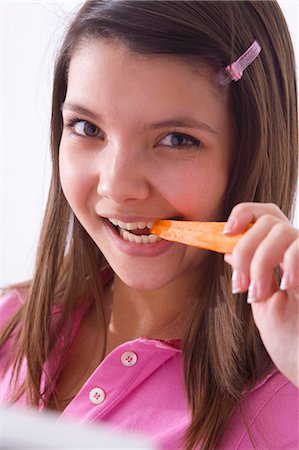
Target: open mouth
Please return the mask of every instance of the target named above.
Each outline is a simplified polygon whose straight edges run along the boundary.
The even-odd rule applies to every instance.
[[[156,235],[150,233],[150,229],[152,228],[154,222],[147,222],[149,223],[143,222],[126,223],[115,219],[108,219],[112,224],[122,239],[129,241],[133,243],[142,244],[152,244],[160,241],[162,239]]]

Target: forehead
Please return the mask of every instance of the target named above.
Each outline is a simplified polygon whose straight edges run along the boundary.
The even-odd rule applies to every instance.
[[[122,127],[130,127],[134,122],[136,126],[159,120],[166,120],[171,116],[179,115],[184,116],[188,115],[207,124],[219,133],[227,133],[228,120],[231,120],[227,105],[227,89],[216,85],[215,78],[215,71],[207,65],[194,62],[186,58],[172,55],[140,54],[132,51],[119,42],[103,40],[84,41],[75,51],[70,62],[66,101],[84,106],[105,118],[110,123],[121,124]]]
[[[71,57],[69,72],[69,77],[80,77],[91,76],[93,72],[95,76],[97,71],[104,74],[110,71],[110,76],[113,75],[112,70],[117,73],[121,72],[123,76],[129,75],[131,79],[136,79],[147,73],[149,78],[153,79],[155,75],[160,77],[162,84],[167,76],[172,79],[172,83],[183,79],[186,80],[195,79],[198,84],[201,80],[212,96],[221,103],[225,102],[227,97],[227,89],[217,85],[215,79],[215,70],[210,66],[199,58],[189,55],[149,54],[144,54],[133,52],[125,45],[116,40],[102,39],[84,39],[76,48]]]

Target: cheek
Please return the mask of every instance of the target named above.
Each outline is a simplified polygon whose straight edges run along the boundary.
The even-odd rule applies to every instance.
[[[208,163],[191,164],[172,172],[164,172],[163,176],[160,180],[158,189],[163,193],[165,199],[179,212],[189,220],[217,220],[217,216],[220,210],[223,196],[226,189],[228,178],[228,171],[225,166],[218,162],[212,161]]]
[[[89,169],[90,165],[85,162],[74,153],[70,154],[70,151],[61,144],[59,156],[59,164],[61,187],[68,202],[75,213],[87,204],[86,200],[92,188],[93,180]]]

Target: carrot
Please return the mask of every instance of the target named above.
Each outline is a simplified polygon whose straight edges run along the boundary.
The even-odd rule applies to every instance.
[[[189,221],[167,220],[160,220],[155,222],[151,229],[151,233],[155,234],[166,240],[177,242],[214,251],[221,253],[232,253],[233,249],[241,237],[244,233],[239,234],[232,236],[223,235],[223,229],[226,222],[205,222]],[[246,232],[252,225],[249,225],[245,231]]]

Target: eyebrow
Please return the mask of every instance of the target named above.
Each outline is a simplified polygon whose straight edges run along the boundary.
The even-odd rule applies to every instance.
[[[77,113],[82,114],[89,117],[94,120],[98,120],[99,118],[99,116],[86,108],[80,105],[68,102],[64,102],[61,106],[61,111],[65,110],[69,110]]]
[[[219,135],[217,131],[207,124],[201,121],[196,120],[192,117],[188,116],[179,116],[168,119],[164,121],[157,122],[144,126],[144,129],[156,129],[168,127],[196,128],[210,133],[215,135]],[[61,111],[65,110],[69,110],[77,113],[82,114],[94,120],[99,120],[100,116],[89,110],[81,105],[69,102],[64,102],[61,106]]]
[[[147,126],[144,128],[155,129],[167,127],[176,127],[193,128],[197,128],[201,130],[203,130],[215,135],[218,135],[218,132],[211,127],[207,124],[203,122],[194,119],[194,118],[187,116],[181,116],[177,117],[174,117],[170,119],[163,121],[154,123]]]

